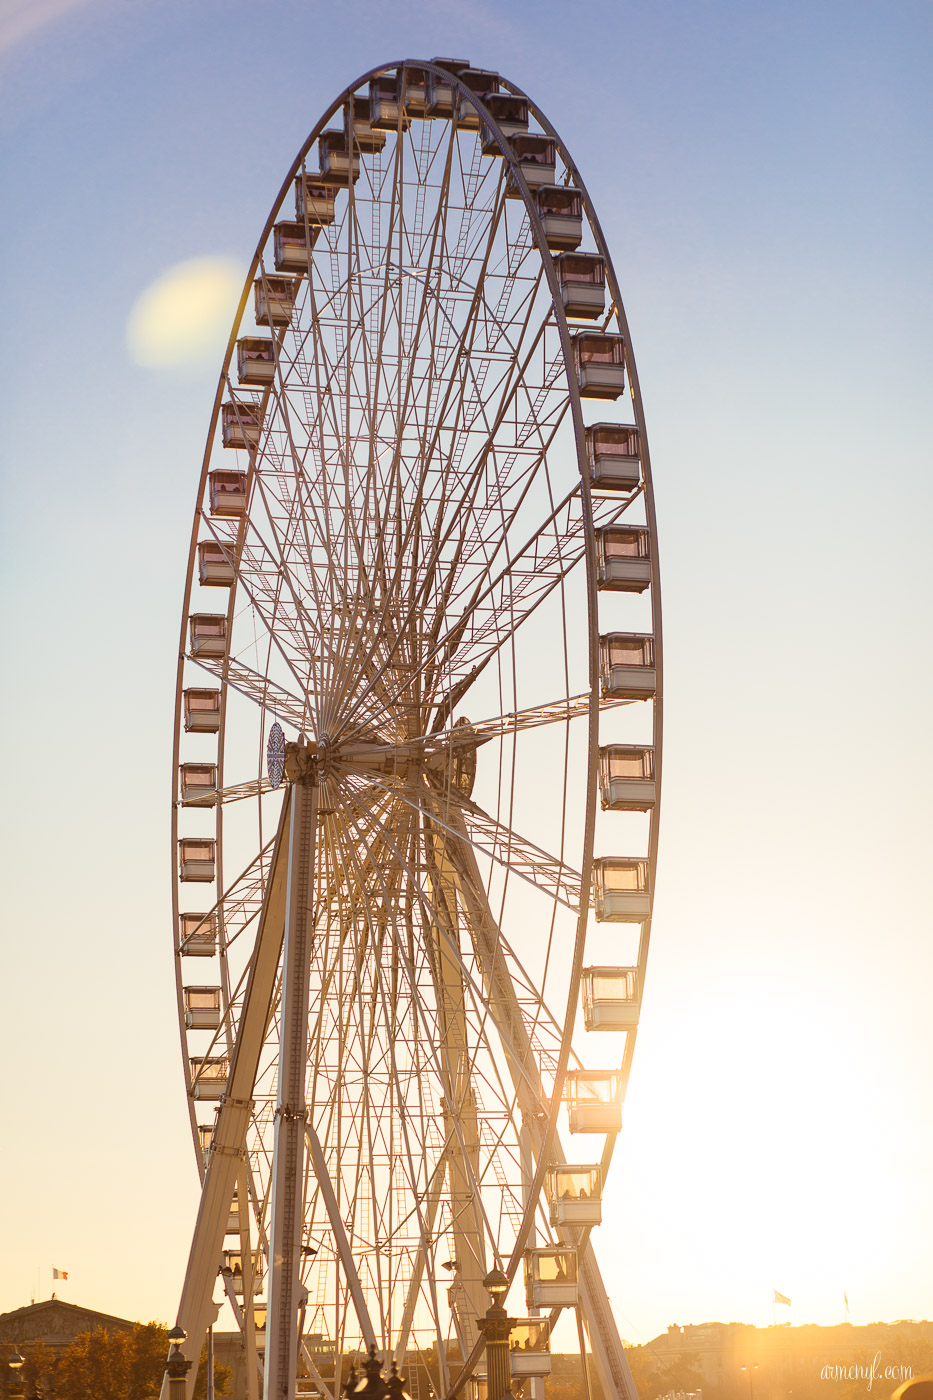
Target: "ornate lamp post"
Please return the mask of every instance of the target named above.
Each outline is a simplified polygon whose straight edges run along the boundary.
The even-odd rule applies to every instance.
[[[492,1302],[484,1318],[479,1320],[478,1326],[485,1340],[487,1365],[487,1400],[501,1400],[511,1394],[511,1376],[509,1352],[510,1333],[516,1319],[508,1317],[502,1301],[507,1293],[509,1285],[508,1280],[500,1270],[494,1268],[483,1280],[484,1287],[490,1295]]]
[[[24,1365],[24,1357],[19,1353],[18,1349],[14,1344],[14,1349],[8,1360],[9,1375],[7,1393],[11,1400],[21,1400],[23,1393],[23,1384],[22,1369]]]
[[[169,1400],[186,1400],[186,1377],[192,1363],[184,1357],[180,1347],[186,1339],[187,1333],[177,1325],[168,1332],[168,1339],[171,1345],[166,1367],[169,1384],[168,1388]]]

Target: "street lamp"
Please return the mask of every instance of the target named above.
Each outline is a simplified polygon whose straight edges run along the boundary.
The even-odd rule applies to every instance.
[[[13,1399],[19,1400],[23,1393],[23,1383],[22,1370],[25,1360],[14,1343],[14,1349],[7,1362],[9,1370],[7,1393]]]
[[[484,1317],[478,1321],[478,1327],[485,1340],[486,1346],[488,1400],[501,1400],[511,1394],[511,1371],[509,1353],[510,1332],[516,1320],[508,1317],[502,1302],[509,1289],[509,1281],[501,1270],[494,1269],[483,1279],[483,1286],[490,1295],[492,1302]]]
[[[170,1400],[186,1400],[186,1377],[192,1363],[184,1357],[181,1348],[188,1334],[177,1325],[168,1332],[168,1339],[171,1345],[166,1367],[169,1383],[168,1392]]]
[[[749,1385],[749,1400],[754,1400],[753,1385],[753,1373],[759,1369],[757,1364],[740,1366],[740,1371],[747,1373]]]

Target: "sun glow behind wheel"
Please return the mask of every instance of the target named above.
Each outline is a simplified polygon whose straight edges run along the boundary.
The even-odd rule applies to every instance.
[[[252,1102],[227,1233],[226,1291],[244,1327],[252,1386],[260,1342],[246,1297],[261,1293],[268,1264],[283,995],[282,970],[270,983],[249,1083],[235,1079],[245,1060],[246,992],[274,918],[278,825],[292,821],[292,788],[269,783],[299,736],[315,745],[314,896],[306,1081],[309,1118],[301,1205],[302,1366],[335,1397],[347,1354],[373,1338],[399,1358],[434,1347],[444,1392],[476,1343],[485,1272],[495,1264],[514,1273],[526,1248],[578,1247],[582,1312],[607,1393],[625,1393],[629,1380],[587,1234],[553,1220],[540,1191],[548,1162],[609,1160],[635,1036],[656,852],[659,749],[657,556],[645,437],[629,344],[615,278],[576,169],[543,115],[498,75],[431,64],[379,69],[341,96],[315,129],[285,184],[259,244],[219,385],[192,535],[178,680],[173,821],[179,998],[192,1126],[200,1155],[215,1102]],[[637,968],[623,1034],[574,1032],[581,970],[593,958]],[[566,1071],[621,1069],[613,1099],[583,1149],[571,1147],[560,1099]],[[602,744],[617,796],[595,854],[628,859],[599,877],[619,882],[611,940],[588,912]],[[599,676],[600,632],[654,637],[654,664],[615,671],[606,695]],[[197,1335],[216,1244],[200,1218],[182,1308]],[[408,1388],[422,1393],[429,1376],[415,1357]],[[204,1192],[223,1169],[215,1152]]]

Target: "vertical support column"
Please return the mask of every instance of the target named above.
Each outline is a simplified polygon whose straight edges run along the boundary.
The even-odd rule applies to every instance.
[[[311,949],[313,934],[314,879],[318,793],[315,748],[301,741],[286,748],[285,772],[291,784],[292,813],[289,836],[280,1026],[279,1065],[275,1121],[269,1243],[269,1289],[264,1386],[265,1400],[295,1400],[298,1363],[298,1323],[303,1212],[304,1151],[307,1116],[305,1093],[308,1058],[308,1030]]]
[[[526,1211],[535,1209],[530,1197],[530,1190],[535,1174],[535,1156],[532,1131],[527,1114],[523,1112],[519,1140],[523,1206]],[[543,1376],[529,1377],[528,1388],[530,1400],[545,1400]],[[541,1310],[536,1304],[528,1307],[528,1316],[539,1317]],[[533,1235],[529,1241],[529,1246],[533,1246],[537,1239]]]

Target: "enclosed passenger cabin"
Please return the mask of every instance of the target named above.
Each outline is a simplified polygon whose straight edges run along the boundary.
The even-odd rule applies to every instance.
[[[248,492],[247,473],[234,470],[219,469],[209,473],[209,496],[210,512],[212,516],[224,518],[234,518],[242,516],[246,512]]]
[[[178,841],[179,873],[181,881],[196,882],[209,882],[215,879],[216,853],[216,843],[214,839],[202,838],[183,838]]]
[[[385,147],[386,137],[384,131],[374,129],[371,123],[371,103],[368,96],[351,95],[344,107],[344,132],[350,149],[369,153],[381,151]]]
[[[527,1307],[550,1307],[556,1305],[574,1306],[578,1300],[577,1252],[572,1248],[562,1247],[546,1247],[526,1251],[524,1258],[524,1271]]]
[[[518,162],[527,183],[532,190],[540,186],[554,186],[556,165],[556,143],[552,137],[535,133],[519,133],[512,138],[511,145],[512,152]],[[520,198],[522,193],[513,181],[509,181],[506,190],[507,197]]]
[[[469,1394],[470,1400],[488,1400],[489,1393],[488,1388],[488,1378],[486,1373],[482,1372],[475,1372],[470,1376],[469,1387]]]
[[[575,188],[551,184],[535,188],[534,195],[539,215],[543,225],[548,247],[551,252],[572,251],[578,247],[583,238],[583,209],[581,192]]]
[[[358,151],[350,151],[345,131],[340,129],[330,129],[321,134],[318,144],[320,163],[320,181],[327,186],[348,187],[351,182],[355,183],[360,174],[360,157]]]
[[[226,653],[226,617],[221,614],[192,614],[189,619],[190,649],[193,656],[204,657],[223,657]]]
[[[399,71],[400,95],[405,114],[410,118],[423,118],[427,116],[428,92],[428,75],[426,70],[416,66],[408,66]]]
[[[584,398],[617,399],[625,390],[625,372],[624,341],[622,335],[590,332],[578,332],[573,338],[573,351],[580,392]]]
[[[605,307],[605,287],[606,283],[605,262],[601,254],[565,252],[555,257],[555,267],[559,283],[562,303],[567,317],[579,319],[598,319],[603,315]]]
[[[641,922],[650,915],[648,861],[642,858],[604,857],[593,861],[596,919],[602,921],[629,922]]]
[[[371,126],[376,130],[405,130],[410,123],[400,96],[400,75],[393,73],[371,79],[369,93]]]
[[[516,136],[527,132],[529,115],[527,98],[507,93],[493,92],[486,97],[485,104],[490,114],[496,121],[506,139],[510,140]],[[499,156],[503,154],[497,139],[493,135],[491,129],[484,125],[482,140],[482,152],[486,155]]]
[[[218,1101],[225,1093],[229,1070],[229,1060],[225,1057],[190,1057],[189,1065],[192,1082],[192,1095],[197,1101]]]
[[[296,178],[295,189],[296,219],[301,223],[313,228],[332,224],[336,218],[335,210],[336,190],[334,185],[323,181],[320,174],[316,172],[306,173]]]
[[[651,583],[650,532],[646,526],[609,526],[595,532],[597,564],[597,585],[600,590],[642,593]]]
[[[208,1125],[198,1125],[197,1130],[203,1159],[206,1164],[211,1145],[213,1131],[213,1127]]]
[[[454,98],[456,87],[452,78],[462,70],[470,68],[469,61],[436,57],[431,62],[445,70],[444,75],[440,76],[431,73],[427,73],[427,96],[426,115],[431,118],[451,118],[454,113]]]
[[[188,807],[214,807],[217,799],[217,768],[215,764],[205,763],[184,763],[179,766],[180,793],[182,805]]]
[[[222,1271],[231,1278],[234,1293],[240,1296],[244,1294],[244,1279],[243,1258],[240,1250],[225,1250],[223,1254],[223,1262]],[[253,1269],[252,1286],[251,1292],[255,1296],[261,1292],[263,1283],[262,1262],[262,1256],[250,1261]]]
[[[498,92],[499,84],[499,73],[489,70],[484,70],[468,67],[458,74],[461,83],[484,102],[490,95]],[[461,129],[479,131],[481,124],[480,115],[469,99],[461,94],[458,115],[458,125]]]
[[[589,1030],[608,1031],[626,1031],[637,1026],[639,1013],[637,982],[637,969],[633,967],[590,967],[582,970],[582,1000],[585,1028]]]
[[[259,443],[264,413],[262,405],[249,400],[234,400],[223,403],[221,411],[222,433],[223,447],[244,450],[255,450]]]
[[[612,1070],[592,1071],[577,1070],[567,1072],[564,1091],[568,1109],[570,1133],[584,1133],[589,1132],[608,1133],[620,1131],[622,1122],[621,1082],[619,1072]]]
[[[188,1029],[217,1030],[220,1026],[221,1016],[220,987],[184,987],[185,1024]]]
[[[232,556],[234,544],[224,545],[219,540],[209,539],[198,542],[198,573],[200,586],[213,586],[230,587],[236,579]]]
[[[611,633],[600,636],[600,674],[602,695],[607,698],[626,700],[642,700],[654,697],[656,690],[656,675],[654,638],[651,634],[629,633]]]
[[[308,274],[312,247],[319,231],[316,225],[307,226],[303,221],[284,221],[275,225],[273,231],[273,248],[274,264],[278,272],[291,273],[299,276]]]
[[[585,428],[586,449],[591,483],[596,490],[633,492],[639,486],[641,477],[640,466],[640,451],[638,430],[635,426],[601,423]]]
[[[511,1375],[517,1378],[549,1376],[551,1372],[551,1359],[549,1347],[550,1323],[549,1318],[516,1319],[511,1328],[509,1342],[510,1351],[509,1355]]]
[[[266,337],[243,337],[237,341],[237,371],[240,384],[247,386],[267,386],[273,383],[275,375],[275,348],[272,340]]]
[[[259,326],[284,326],[290,324],[294,312],[297,284],[294,279],[284,277],[264,276],[254,280],[254,298],[255,320]]]
[[[609,745],[599,749],[599,777],[602,809],[616,811],[649,811],[656,803],[656,789],[653,747],[634,745]]]
[[[179,950],[182,956],[213,957],[217,950],[217,927],[215,914],[210,913],[180,913],[179,918]]]
[[[219,690],[203,688],[190,688],[183,692],[184,729],[186,733],[219,733],[221,714],[221,694]]]
[[[239,1205],[237,1192],[235,1190],[226,1224],[225,1233],[229,1235],[240,1233]]]
[[[601,1170],[598,1164],[582,1165],[561,1165],[549,1167],[546,1173],[546,1192],[549,1204],[550,1223],[556,1225],[595,1225],[601,1223]]]

